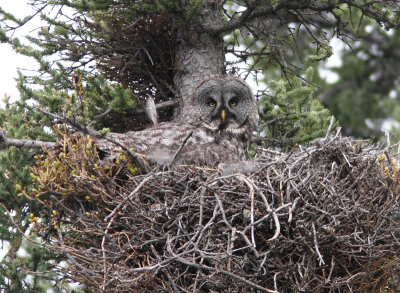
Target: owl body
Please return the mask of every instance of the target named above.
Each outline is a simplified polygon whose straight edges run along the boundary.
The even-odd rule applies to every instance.
[[[105,139],[100,139],[96,141],[98,149],[109,152],[119,148],[111,140],[134,150],[136,153],[145,154],[149,160],[164,164],[169,164],[190,133],[191,134],[181,151],[174,161],[175,164],[189,164],[215,166],[221,163],[231,163],[246,159],[251,135],[258,123],[258,114],[254,98],[247,84],[239,78],[231,76],[213,76],[202,81],[195,87],[189,101],[189,111],[179,117],[175,121],[160,123],[142,131],[131,131],[123,134],[117,133],[109,133]]]

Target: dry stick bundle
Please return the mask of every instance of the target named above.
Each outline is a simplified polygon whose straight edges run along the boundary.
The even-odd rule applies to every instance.
[[[333,290],[360,292],[378,292],[384,287],[395,285],[400,266],[400,175],[393,152],[365,142],[342,137],[338,134],[319,141],[307,149],[299,148],[288,154],[260,148],[253,163],[247,163],[247,174],[237,173],[225,174],[229,167],[223,170],[186,166],[166,168],[156,165],[150,173],[139,174],[126,155],[121,155],[109,167],[99,159],[96,149],[88,137],[75,137],[66,141],[62,152],[49,151],[46,158],[40,156],[34,171],[36,183],[40,187],[34,196],[49,207],[48,223],[38,227],[39,233],[57,230],[47,245],[51,250],[66,254],[70,278],[86,285],[89,291],[120,292],[329,292]]]

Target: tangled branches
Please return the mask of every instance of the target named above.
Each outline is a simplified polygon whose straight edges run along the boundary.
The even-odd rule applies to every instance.
[[[50,249],[65,254],[71,279],[84,284],[90,291],[121,292],[329,292],[336,291],[375,292],[395,285],[400,266],[400,203],[399,199],[400,177],[395,157],[366,142],[336,136],[318,142],[308,149],[299,149],[287,154],[259,148],[255,161],[218,169],[210,169],[191,166],[179,166],[166,170],[157,165],[150,173],[139,175],[134,167],[124,155],[119,155],[112,167],[102,164],[89,138],[83,137],[70,143],[64,153],[49,152],[46,159],[40,157],[33,173],[38,187],[37,194],[31,195],[50,207],[46,222],[35,224],[39,234],[48,233],[52,235],[46,244]]]

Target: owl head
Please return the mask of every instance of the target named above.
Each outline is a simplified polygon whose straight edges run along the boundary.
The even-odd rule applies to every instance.
[[[256,128],[258,121],[258,113],[255,100],[247,83],[238,77],[226,75],[212,76],[203,80],[195,87],[191,96],[193,109],[204,127],[215,132],[225,132],[235,136],[239,136],[245,134],[250,135]]]

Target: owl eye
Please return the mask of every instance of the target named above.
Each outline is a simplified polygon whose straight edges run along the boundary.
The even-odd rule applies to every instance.
[[[207,102],[208,106],[213,108],[214,106],[215,108],[216,104],[215,100],[211,99],[210,98]]]
[[[235,107],[238,103],[238,99],[235,97],[233,98],[229,101],[229,105],[232,107]]]

